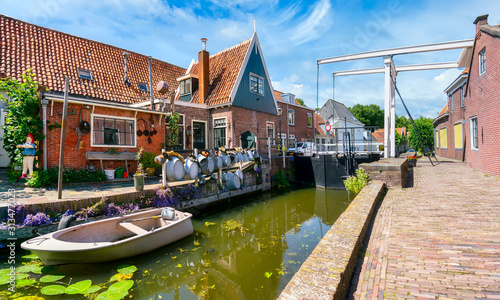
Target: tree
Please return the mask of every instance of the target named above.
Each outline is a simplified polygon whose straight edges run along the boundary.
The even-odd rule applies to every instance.
[[[300,105],[307,107],[304,102],[304,100],[300,98],[296,98],[297,102],[299,102]]]
[[[377,126],[383,129],[384,125],[384,111],[380,109],[380,106],[374,104],[366,105],[357,104],[350,108],[349,109],[357,119],[361,122],[366,126]]]
[[[434,127],[432,123],[433,119],[429,118],[420,117],[419,119],[414,120],[423,142],[426,149],[430,150],[434,149]],[[421,144],[417,134],[413,126],[408,126],[409,135],[408,139],[411,147],[416,150],[423,152]]]
[[[11,100],[8,104],[4,128],[4,148],[9,155],[11,164],[22,165],[22,150],[17,148],[16,145],[23,144],[26,140],[28,133],[32,133],[34,137],[35,141],[41,141],[45,138],[42,132],[43,128],[43,123],[40,117],[40,109],[38,89],[38,83],[33,80],[34,74],[29,70],[22,74],[23,81],[19,83],[16,79],[8,78],[0,79],[0,91],[4,92]],[[41,154],[42,150],[38,147],[36,153],[37,157]],[[0,94],[0,100],[7,101],[5,97]]]
[[[404,116],[399,116],[401,117],[396,116],[395,125],[396,128],[400,128],[405,127],[408,129],[410,129],[412,126],[411,122],[409,119]]]

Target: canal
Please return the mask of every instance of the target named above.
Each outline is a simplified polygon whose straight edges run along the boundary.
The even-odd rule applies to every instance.
[[[129,264],[137,267],[137,271],[128,275],[120,275],[124,279],[133,280],[133,286],[128,292],[132,299],[275,299],[284,288],[331,226],[351,202],[346,190],[323,190],[309,187],[255,194],[243,199],[226,201],[218,206],[207,209],[193,218],[195,233],[191,236],[175,243],[146,254],[122,260],[98,264],[66,265],[42,269],[34,272],[43,274],[26,273],[31,277],[22,276],[24,280],[34,279],[30,284],[16,289],[17,296],[37,295],[43,299],[81,299],[94,298],[115,282],[109,279],[116,275],[120,265]],[[41,294],[41,289],[49,285],[60,285],[65,286],[91,279],[93,285],[101,285],[101,290],[86,296],[69,295],[47,296]],[[32,266],[37,263],[29,260],[29,253],[18,250],[16,263]],[[40,278],[47,274],[63,274],[63,278],[51,283],[42,283]],[[0,268],[7,269],[7,258],[4,254],[0,259],[4,264]],[[5,284],[0,286],[4,297],[8,286]],[[14,299],[13,294],[7,297]]]

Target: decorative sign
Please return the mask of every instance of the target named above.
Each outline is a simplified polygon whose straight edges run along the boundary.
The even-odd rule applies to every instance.
[[[326,124],[325,126],[325,130],[329,132],[331,129],[331,125],[330,124]]]

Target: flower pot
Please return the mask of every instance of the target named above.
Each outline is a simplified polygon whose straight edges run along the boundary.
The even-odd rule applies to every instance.
[[[134,186],[137,191],[143,191],[144,189],[144,175],[142,174],[135,174],[134,177]]]
[[[146,168],[146,174],[149,176],[154,176],[155,174],[155,168],[153,167],[148,167],[150,168]]]
[[[415,160],[408,160],[409,169],[410,168],[416,167],[417,161]]]

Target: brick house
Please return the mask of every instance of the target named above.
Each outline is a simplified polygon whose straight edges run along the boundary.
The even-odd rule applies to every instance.
[[[43,156],[38,159],[48,168],[58,165],[61,129],[53,126],[62,123],[63,96],[66,76],[70,77],[69,88],[67,125],[64,156],[66,168],[84,168],[93,161],[87,159],[87,152],[103,152],[115,147],[120,152],[137,152],[141,146],[147,151],[158,153],[167,141],[169,131],[166,120],[170,114],[170,95],[175,92],[175,111],[181,115],[179,140],[175,148],[180,150],[201,149],[223,146],[232,147],[240,146],[251,147],[255,136],[262,138],[269,136],[276,137],[276,127],[278,123],[278,106],[256,32],[248,40],[211,56],[204,48],[198,53],[198,62],[193,61],[187,69],[131,51],[49,29],[0,15],[0,75],[20,79],[23,72],[31,68],[36,80],[49,90],[43,93],[41,118],[47,120],[48,128],[45,140],[39,141],[39,147],[45,149]],[[82,120],[90,123],[91,132],[79,137],[76,129]],[[169,91],[165,94],[160,94],[155,87],[161,80],[169,85]],[[104,169],[123,166],[123,161],[104,161]],[[296,135],[313,135],[313,129],[306,126],[306,130],[296,129]],[[301,124],[307,124],[307,118],[301,116]],[[135,171],[135,162],[128,165]],[[145,132],[156,132],[147,136]]]
[[[465,93],[464,93],[468,75],[468,69],[466,69],[443,91],[447,94],[448,101],[439,114],[433,121],[435,140],[435,152],[437,157],[445,157],[465,161],[464,143],[466,142],[464,129],[465,119]]]
[[[278,133],[281,131],[282,138],[291,140],[300,141],[306,140],[314,138],[314,133],[312,129],[313,125],[314,109],[303,106],[295,99],[295,95],[290,93],[284,93],[274,90],[275,99],[277,100],[278,106],[282,111],[281,120],[281,130],[279,127],[279,120],[278,123]]]
[[[446,91],[448,95],[448,102],[434,122],[435,126],[436,153],[441,156],[465,160],[469,167],[491,175],[500,177],[500,158],[498,154],[500,135],[500,82],[500,26],[488,25],[488,15],[478,16],[474,23],[476,27],[476,35],[469,67],[467,72],[462,73],[449,87]],[[460,94],[463,89],[463,98]],[[446,149],[442,146],[446,143]],[[462,149],[458,148],[462,144]]]

